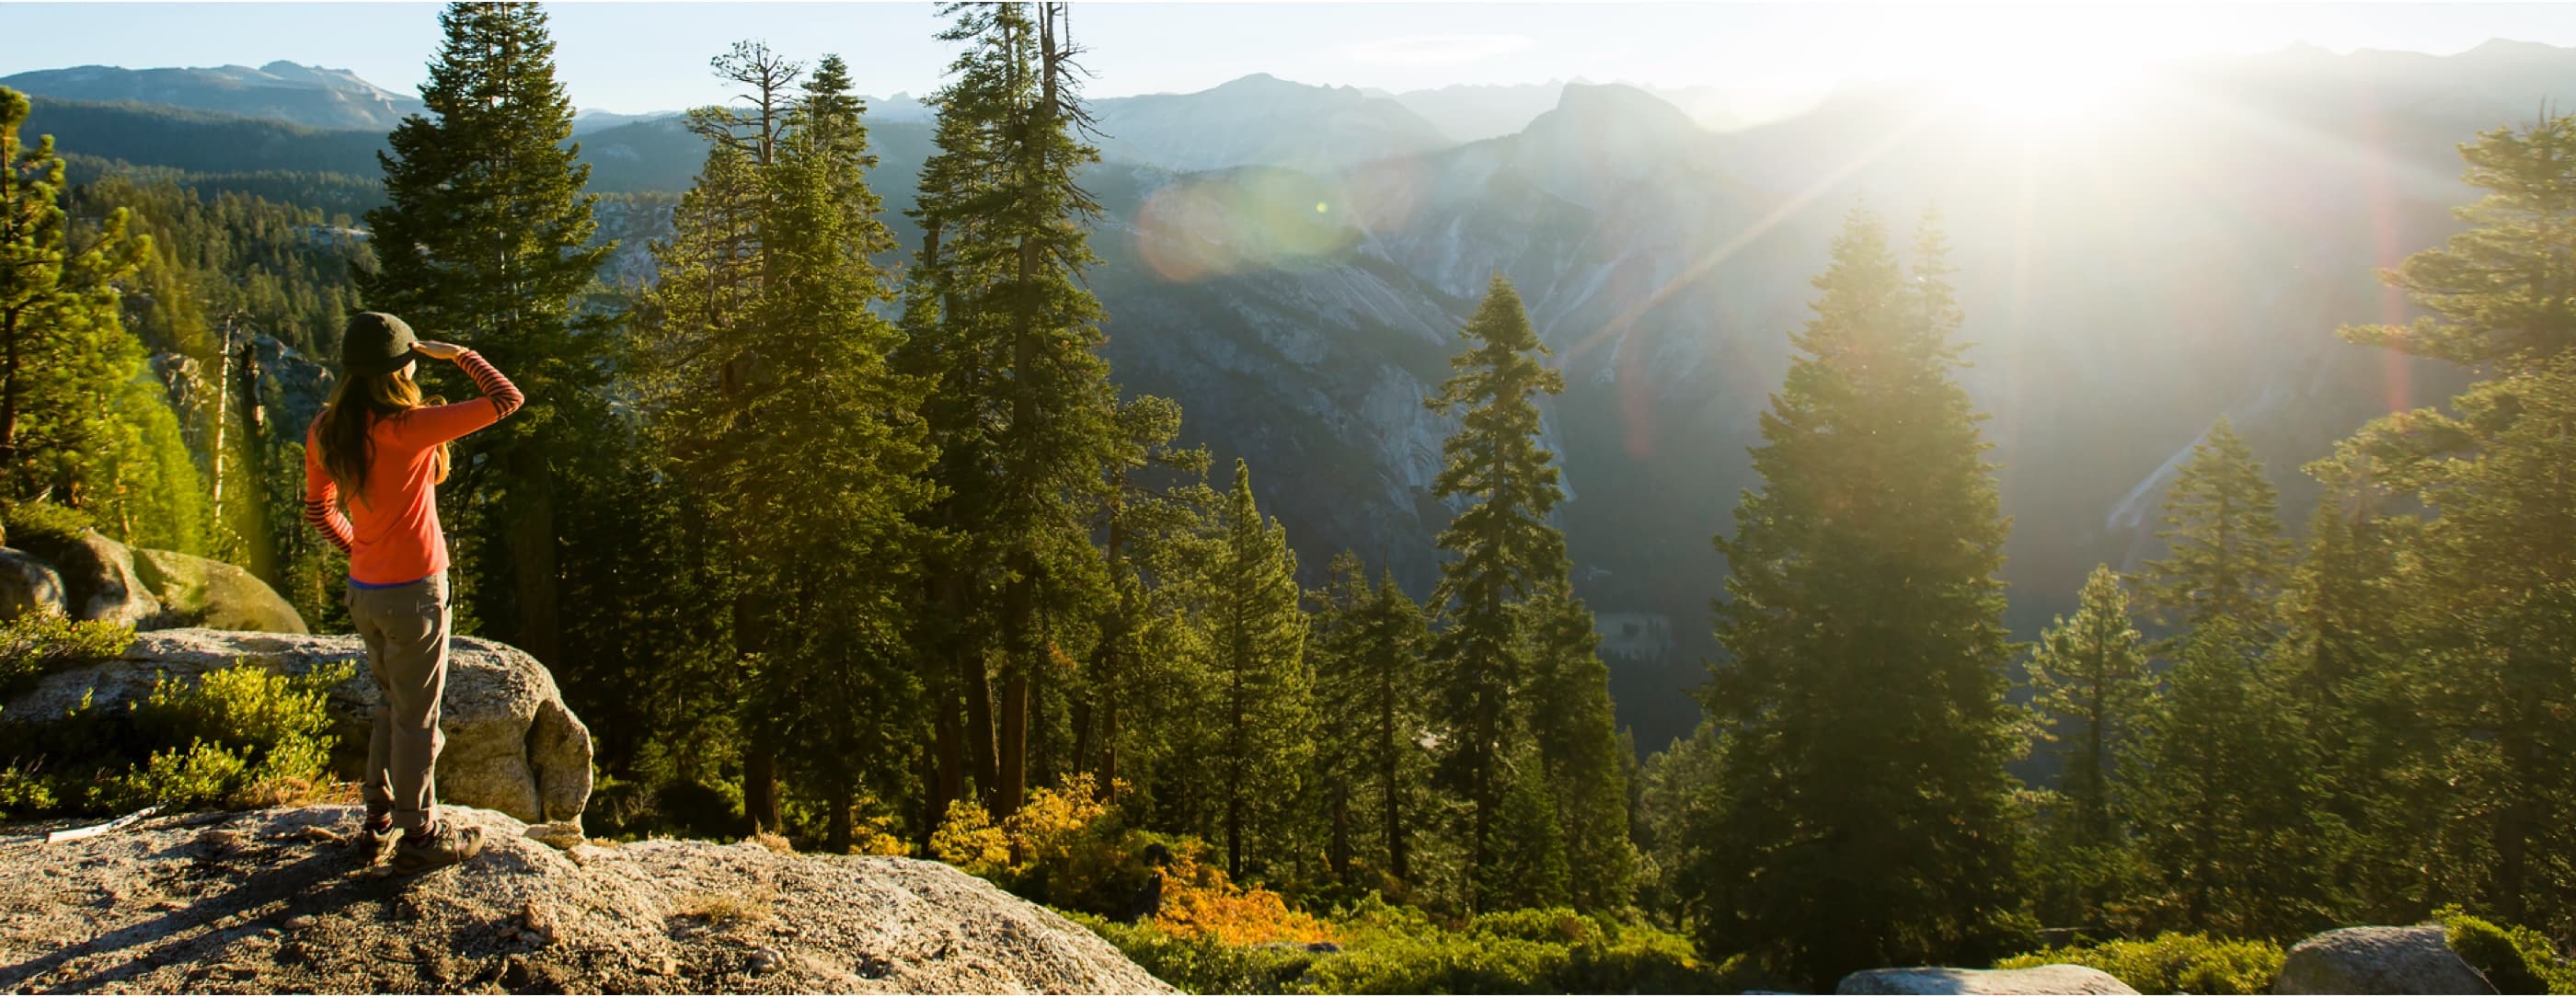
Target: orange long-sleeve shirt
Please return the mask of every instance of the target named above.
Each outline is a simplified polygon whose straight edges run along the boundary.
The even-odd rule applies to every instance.
[[[308,428],[305,456],[305,519],[350,556],[350,578],[361,585],[399,585],[419,580],[446,570],[448,555],[436,508],[434,448],[496,422],[518,409],[525,400],[514,384],[470,349],[455,359],[485,396],[458,403],[416,409],[382,418],[368,428],[373,451],[361,494],[343,497],[324,466],[313,428]]]

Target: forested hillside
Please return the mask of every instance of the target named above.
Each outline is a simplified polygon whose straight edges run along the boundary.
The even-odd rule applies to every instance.
[[[2193,987],[2269,989],[2283,945],[2339,924],[2505,921],[2545,986],[2576,923],[2575,503],[2560,473],[2574,428],[2576,117],[2496,111],[2551,55],[2498,49],[2452,66],[2488,88],[2459,100],[2442,76],[2378,70],[2354,91],[2223,59],[2116,122],[2074,121],[2040,142],[1919,94],[1849,91],[1811,116],[1723,134],[1640,89],[1570,84],[1518,131],[1453,145],[1394,100],[1266,80],[1094,114],[1063,4],[959,6],[947,14],[951,64],[929,122],[872,118],[854,65],[740,41],[708,54],[735,104],[576,132],[546,11],[531,5],[452,3],[421,110],[381,133],[0,93],[11,269],[0,280],[0,509],[11,531],[78,532],[243,563],[322,629],[343,628],[340,555],[298,520],[305,428],[329,395],[345,315],[376,308],[478,351],[526,392],[526,413],[459,442],[440,497],[458,630],[518,645],[547,666],[597,742],[589,834],[773,839],[781,847],[936,857],[1086,919],[1152,971],[1199,990],[1460,991],[1812,988],[1869,967],[2048,960],[2196,967]],[[30,757],[0,779],[0,815],[73,813],[103,797]],[[1248,99],[1316,133],[1166,132]],[[424,363],[430,394],[473,394],[461,373]]]

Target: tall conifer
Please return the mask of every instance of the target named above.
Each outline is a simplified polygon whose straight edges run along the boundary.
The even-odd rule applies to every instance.
[[[116,208],[84,239],[77,240],[62,204],[64,164],[48,135],[29,147],[19,134],[32,106],[23,94],[0,87],[0,502],[45,498],[85,511],[106,531],[130,543],[201,551],[206,524],[200,480],[158,384],[143,381],[143,347],[124,327],[117,282],[137,273],[152,250],[148,237],[128,234],[128,210]]]
[[[2273,601],[2288,569],[2290,544],[2280,531],[2276,494],[2249,450],[2223,415],[2194,448],[2164,500],[2165,529],[2157,535],[2169,545],[2169,557],[2149,564],[2149,605],[2171,626],[2193,629],[2221,617],[2237,621],[2248,636],[2258,639],[2274,620]]]
[[[1519,700],[1530,679],[1529,653],[1521,638],[1522,602],[1558,591],[1569,568],[1562,534],[1547,520],[1561,497],[1553,455],[1541,446],[1540,397],[1563,391],[1563,375],[1540,362],[1546,354],[1511,283],[1497,274],[1477,311],[1462,330],[1466,348],[1452,359],[1453,373],[1429,406],[1461,418],[1461,428],[1443,444],[1446,464],[1433,485],[1436,498],[1466,505],[1436,539],[1449,555],[1431,602],[1447,624],[1432,639],[1433,707],[1442,737],[1439,781],[1467,806],[1468,906],[1481,907],[1485,896],[1519,888],[1495,866],[1498,851],[1517,846],[1503,836],[1502,813],[1513,779],[1510,763],[1526,742],[1526,705]]]
[[[2490,131],[2460,148],[2467,182],[2488,192],[2456,213],[2469,227],[2382,276],[2429,313],[2408,325],[2347,327],[2345,339],[2462,365],[2480,377],[2448,407],[2396,413],[2369,424],[2350,442],[2341,470],[2421,501],[2426,512],[2395,522],[2396,563],[2412,565],[2389,575],[2400,642],[2417,650],[2405,678],[2381,684],[2412,693],[2383,714],[2413,709],[2432,724],[2431,732],[2390,745],[2431,777],[2434,832],[2410,863],[2444,892],[2508,919],[2568,931],[2576,921],[2576,842],[2566,808],[2576,752],[2567,735],[2576,704],[2563,648],[2576,644],[2576,618],[2563,595],[2576,588],[2576,561],[2567,558],[2564,467],[2570,349],[2576,342],[2576,239],[2576,115],[2546,115],[2528,126]]]
[[[2146,707],[2153,686],[2140,633],[2133,627],[2119,574],[2102,564],[2091,573],[2080,593],[2074,618],[2059,617],[2046,629],[2027,667],[2042,738],[2057,743],[2063,766],[2057,797],[2063,802],[2050,817],[2042,853],[2055,889],[2043,898],[2042,917],[2083,917],[2086,924],[2100,924],[2099,913],[2118,885],[2128,837],[2114,805],[2121,776],[2117,765]]]
[[[1311,650],[1315,664],[1318,768],[1327,825],[1327,855],[1336,878],[1349,883],[1355,865],[1364,864],[1402,882],[1412,878],[1410,839],[1420,819],[1425,757],[1417,741],[1423,722],[1423,651],[1429,631],[1419,606],[1388,577],[1372,585],[1358,557],[1345,551],[1332,562],[1329,587],[1316,593]]]
[[[594,452],[585,437],[602,433],[605,405],[600,395],[610,343],[577,308],[576,296],[591,286],[613,244],[592,245],[594,195],[583,193],[590,171],[570,142],[574,109],[555,73],[546,13],[534,4],[457,2],[440,13],[443,39],[420,92],[427,114],[409,116],[395,127],[381,156],[387,205],[367,213],[379,268],[358,278],[370,307],[397,314],[427,337],[453,340],[480,351],[521,386],[529,401],[520,415],[460,444],[449,509],[451,532],[460,536],[458,592],[482,614],[505,620],[513,642],[549,664],[560,661],[556,510],[560,466],[573,455]],[[483,590],[472,582],[481,572],[502,572],[513,581],[506,593]]]
[[[966,43],[938,100],[938,152],[924,168],[920,213],[926,234],[914,274],[907,366],[935,384],[928,414],[942,455],[937,478],[951,497],[931,518],[960,540],[943,557],[935,586],[956,616],[989,619],[991,626],[934,636],[932,656],[954,672],[935,715],[948,716],[950,695],[962,699],[959,744],[939,740],[940,766],[970,769],[989,811],[1006,815],[1019,809],[1029,784],[1033,717],[1050,657],[1076,638],[1108,580],[1088,534],[1086,508],[1105,487],[1104,471],[1121,461],[1116,394],[1100,355],[1099,304],[1078,277],[1096,258],[1087,246],[1087,226],[1100,207],[1073,177],[1099,153],[1081,140],[1080,74],[1061,5],[951,5],[945,39]]]
[[[1709,945],[1750,946],[1766,965],[1812,984],[1864,967],[1961,961],[1991,954],[2017,905],[2015,780],[2004,766],[2024,748],[2022,718],[2004,702],[2004,667],[2013,651],[2002,622],[2001,549],[2006,531],[1974,409],[1951,375],[1961,348],[1937,230],[1927,221],[1909,281],[1876,218],[1856,210],[1833,245],[1832,266],[1816,280],[1815,318],[1792,340],[1799,353],[1762,424],[1753,460],[1764,486],[1743,496],[1734,537],[1716,540],[1729,565],[1727,599],[1717,604],[1717,638],[1725,651],[1704,697],[1718,742],[1714,835],[1691,877],[1692,909]]]
[[[1245,875],[1247,853],[1286,850],[1285,826],[1302,800],[1302,779],[1313,750],[1310,707],[1313,680],[1304,655],[1307,625],[1294,575],[1296,560],[1276,519],[1264,520],[1255,504],[1248,467],[1239,460],[1217,524],[1221,531],[1201,583],[1207,586],[1203,624],[1220,732],[1215,745],[1223,837],[1229,875]]]

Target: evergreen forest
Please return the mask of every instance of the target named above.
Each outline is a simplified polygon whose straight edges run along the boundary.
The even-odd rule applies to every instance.
[[[1568,378],[1510,278],[1494,274],[1448,345],[1445,378],[1418,405],[1448,428],[1428,497],[1443,513],[1420,579],[1383,549],[1301,560],[1272,498],[1306,474],[1185,443],[1192,411],[1124,384],[1105,356],[1099,151],[1080,45],[1062,3],[945,5],[947,66],[922,167],[890,191],[855,65],[738,41],[706,66],[739,100],[685,115],[699,166],[677,198],[600,192],[583,157],[543,8],[463,1],[446,6],[423,104],[371,150],[278,124],[302,162],[130,165],[43,130],[39,103],[0,88],[0,514],[12,535],[77,530],[245,566],[323,632],[345,631],[344,558],[300,519],[304,431],[329,393],[345,317],[374,309],[481,352],[528,396],[525,412],[460,442],[441,499],[460,632],[509,643],[543,661],[596,741],[589,835],[773,840],[800,851],[942,860],[1076,917],[1176,986],[1210,992],[1674,992],[1827,987],[1856,969],[2081,962],[2186,992],[2268,992],[2286,946],[2336,926],[2426,921],[2509,936],[2540,986],[2576,985],[2576,642],[2576,121],[2558,111],[2453,139],[2476,200],[2457,207],[2461,230],[2378,274],[2403,313],[2354,312],[2337,349],[2442,365],[2463,388],[2433,405],[2385,411],[2306,459],[2296,508],[2225,417],[2194,443],[2160,499],[2155,555],[2056,593],[2005,590],[2006,517],[1988,420],[1964,385],[1970,342],[1944,217],[1848,204],[1794,327],[1784,374],[1764,386],[1748,489],[1680,497],[1718,511],[1725,528],[1658,542],[1707,546],[1725,567],[1694,592],[1713,653],[1693,680],[1697,728],[1670,743],[1641,743],[1614,703],[1612,662],[1563,527],[1567,461],[1549,427]],[[82,813],[37,757],[1,758],[0,817]],[[601,229],[619,211],[668,217],[666,235],[628,246]],[[11,623],[11,669],[31,642],[97,640],[34,619]],[[430,392],[471,396],[460,372],[424,363]],[[2051,619],[2017,640],[2015,604]]]

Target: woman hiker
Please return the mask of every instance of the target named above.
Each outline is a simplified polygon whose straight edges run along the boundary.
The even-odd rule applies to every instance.
[[[367,811],[361,838],[375,848],[399,832],[392,862],[396,873],[413,874],[460,863],[482,850],[481,831],[439,819],[434,807],[434,766],[443,741],[438,722],[449,653],[448,553],[438,517],[435,488],[450,471],[450,441],[496,422],[519,408],[524,398],[515,386],[475,352],[447,343],[419,340],[404,322],[388,313],[366,312],[351,317],[344,334],[341,382],[307,434],[305,519],[350,556],[345,606],[368,652],[370,671],[380,690],[362,788]],[[412,374],[418,357],[456,362],[476,383],[484,397],[454,404],[426,405]]]

